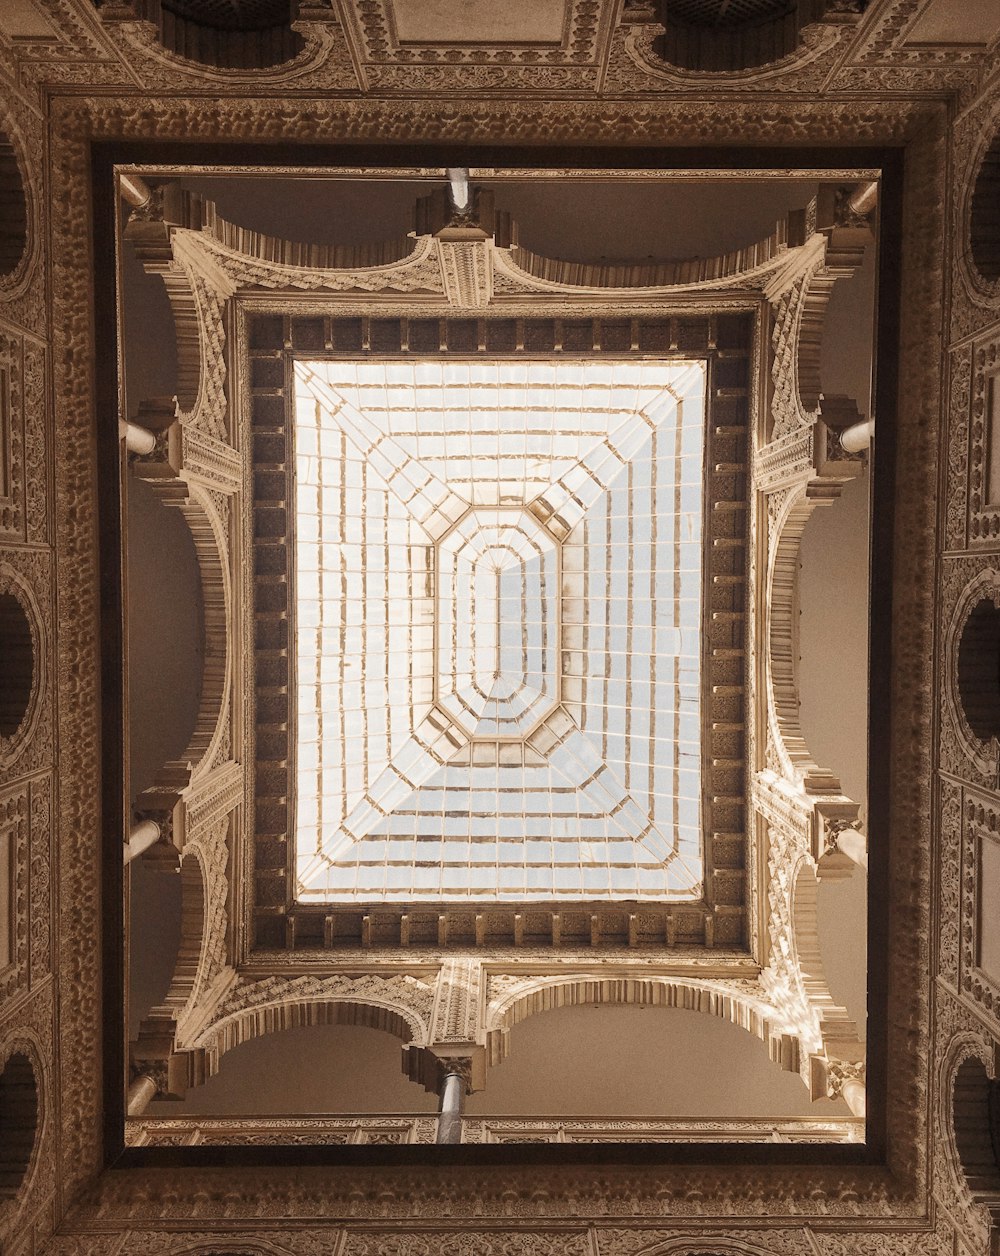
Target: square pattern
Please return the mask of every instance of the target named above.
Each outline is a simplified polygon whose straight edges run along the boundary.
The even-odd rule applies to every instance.
[[[296,805],[297,897],[305,902],[505,900],[698,900],[702,895],[700,655],[705,372],[700,361],[297,362],[295,386],[296,546]]]

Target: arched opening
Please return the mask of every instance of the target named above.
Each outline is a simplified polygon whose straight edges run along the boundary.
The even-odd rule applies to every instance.
[[[133,1039],[137,1036],[141,1020],[148,1015],[151,1008],[163,1003],[171,987],[182,939],[182,921],[190,910],[184,906],[185,876],[163,871],[162,865],[138,858],[129,865],[128,890],[130,900],[129,1003],[129,1036]],[[197,874],[200,882],[200,869],[192,856],[184,862]]]
[[[198,719],[204,670],[205,636],[202,583],[194,540],[181,512],[162,504],[148,485],[132,474],[128,479],[127,556],[130,761],[129,778],[133,797],[153,784],[163,764],[182,758],[192,739]]]
[[[34,678],[34,648],[30,622],[20,599],[10,592],[0,593],[0,656],[3,660],[3,666],[0,670],[0,737],[11,738],[16,735],[27,713],[31,697]]]
[[[0,1076],[0,1202],[15,1199],[29,1168],[36,1139],[38,1121],[38,1107],[37,1084],[33,1066],[27,1055],[16,1051],[8,1059]]]
[[[822,18],[829,5],[828,0],[661,0],[661,20],[666,32],[658,42],[658,50],[665,61],[689,71],[733,72],[773,63],[792,53],[799,44],[803,27]]]
[[[965,1182],[974,1199],[995,1198],[1000,1194],[1000,1084],[990,1079],[981,1060],[974,1056],[965,1059],[955,1072],[952,1095],[952,1111],[955,1145]]]
[[[1000,132],[998,132],[984,156],[975,180],[971,204],[970,235],[970,249],[973,262],[981,277],[990,282],[1000,279]]]
[[[13,144],[5,133],[0,132],[0,276],[10,275],[16,270],[26,249],[28,225],[27,206],[23,182]]]
[[[468,1097],[465,1110],[468,1116],[565,1116],[640,1119],[791,1117],[847,1115],[846,1106],[824,1104],[821,1114],[815,1109],[798,1073],[786,1071],[769,1058],[768,1047],[750,1032],[716,1015],[648,1003],[581,1003],[553,1008],[520,1021],[511,1029],[507,1057],[489,1070],[485,1089]],[[711,1070],[702,1067],[705,1059],[714,1061]]]
[[[218,1070],[202,1084],[189,1089],[184,1102],[155,1102],[146,1110],[149,1116],[177,1117],[192,1114],[235,1115],[239,1114],[432,1113],[437,1111],[437,1097],[407,1079],[402,1072],[399,1034],[362,1023],[371,1010],[359,1004],[346,1003],[298,1004],[302,1016],[287,1015],[288,1028],[245,1038],[220,1058]]]
[[[973,607],[962,629],[959,641],[957,665],[958,693],[964,716],[974,736],[984,742],[1000,735],[1000,610],[992,600],[984,598]]]
[[[863,804],[867,794],[868,653],[869,609],[868,603],[870,482],[867,470],[844,486],[841,496],[811,514],[803,529],[798,554],[798,615],[793,627],[797,637],[796,675],[799,701],[798,718],[802,737],[815,761],[834,772],[847,796]]]
[[[281,65],[293,59],[304,47],[304,40],[290,25],[298,13],[295,0],[145,0],[149,18],[157,23],[162,44],[170,51],[183,58],[222,69],[258,69]]]

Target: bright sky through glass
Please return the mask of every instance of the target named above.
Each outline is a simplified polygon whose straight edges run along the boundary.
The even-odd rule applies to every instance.
[[[700,814],[700,640],[704,368],[699,362],[594,361],[301,362],[296,365],[297,897],[328,902],[591,899],[685,900],[701,897],[703,868]]]

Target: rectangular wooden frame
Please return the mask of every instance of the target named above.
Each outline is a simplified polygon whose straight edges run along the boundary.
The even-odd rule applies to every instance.
[[[196,165],[239,170],[298,165],[351,168],[474,164],[494,168],[531,167],[800,172],[836,169],[881,174],[875,407],[881,418],[879,458],[874,461],[869,659],[869,794],[867,1139],[864,1145],[529,1145],[392,1148],[124,1148],[124,874],[120,847],[126,819],[123,779],[125,717],[122,636],[122,531],[119,441],[113,423],[101,425],[97,451],[100,575],[103,628],[101,638],[102,813],[104,821],[102,943],[104,1050],[104,1155],[106,1167],[314,1164],[367,1165],[463,1164],[524,1165],[625,1164],[650,1167],[674,1163],[804,1165],[885,1163],[889,975],[888,926],[890,788],[892,716],[883,687],[870,679],[891,676],[894,518],[904,147],[535,148],[298,144],[291,150],[275,143],[91,142],[94,314],[96,326],[117,326],[115,253],[118,210],[114,173],[116,165]],[[94,375],[94,397],[98,414],[117,411],[119,356],[115,337],[99,342]]]
[[[495,310],[487,317],[370,315],[246,313],[246,358],[236,368],[249,383],[255,528],[255,631],[257,703],[252,946],[282,949],[359,946],[706,946],[742,950],[747,936],[743,916],[745,859],[744,716],[743,700],[748,462],[753,361],[757,332],[755,311],[733,311],[731,298],[714,313],[666,302],[660,313],[634,317],[536,315],[516,318]],[[697,903],[672,905],[630,901],[497,903],[486,901],[397,904],[305,904],[295,900],[294,801],[295,760],[293,684],[294,542],[290,505],[294,492],[291,447],[294,361],[298,358],[406,359],[551,358],[582,361],[651,357],[698,359],[707,365],[703,566],[702,793],[705,822],[705,896]],[[721,501],[744,503],[743,511],[714,510]],[[741,578],[737,584],[711,579],[718,572]]]

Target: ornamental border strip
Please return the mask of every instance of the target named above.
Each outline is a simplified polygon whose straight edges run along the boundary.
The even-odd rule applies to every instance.
[[[382,309],[378,315],[248,313],[239,374],[248,383],[251,431],[248,440],[253,477],[255,630],[253,687],[256,693],[252,930],[254,947],[275,949],[369,947],[595,947],[616,948],[693,946],[740,950],[745,947],[746,792],[744,683],[751,372],[755,317],[752,312],[692,313],[674,299],[655,317],[554,317],[542,307],[530,317],[409,316]],[[707,363],[706,424],[703,566],[702,765],[705,895],[699,903],[674,905],[638,902],[499,903],[488,901],[399,904],[303,904],[294,900],[294,709],[290,642],[294,639],[291,425],[295,357],[389,360],[548,357],[581,361],[648,356],[654,352],[665,360],[695,357]],[[717,502],[738,503],[743,509],[715,510]],[[715,582],[715,574],[742,578]]]

